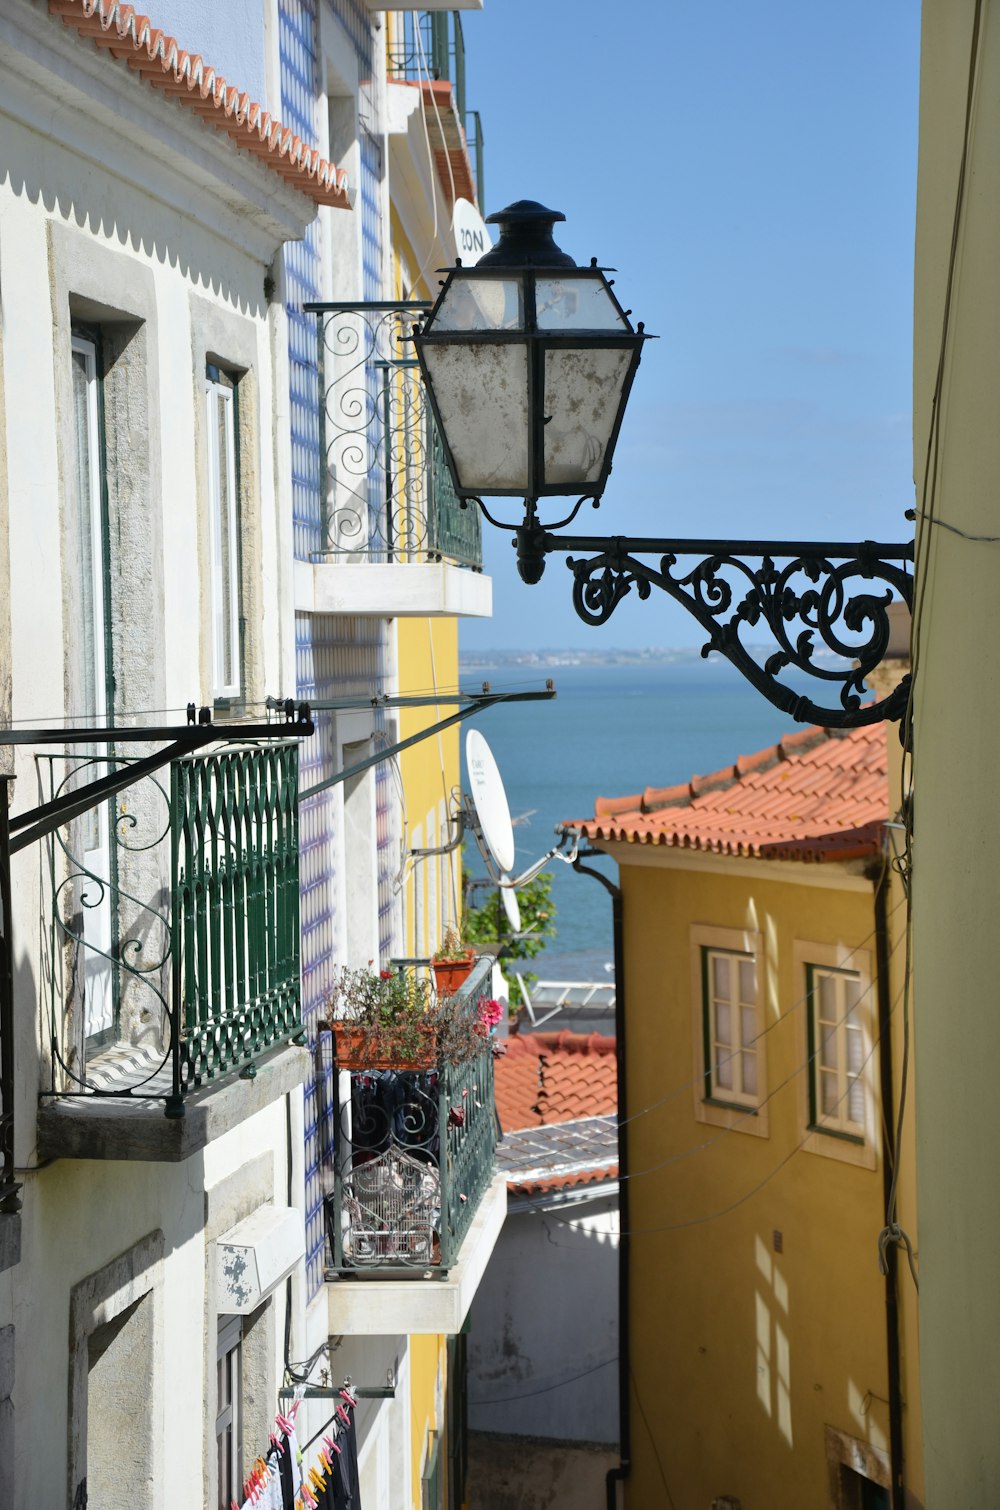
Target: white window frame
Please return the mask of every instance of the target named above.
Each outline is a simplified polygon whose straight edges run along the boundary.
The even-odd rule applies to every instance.
[[[797,1010],[797,1046],[799,1061],[806,1067],[800,1079],[799,1104],[800,1124],[805,1134],[804,1148],[810,1152],[874,1170],[880,1149],[879,1108],[880,1101],[878,1049],[875,1043],[877,1013],[870,952],[863,950],[849,950],[843,946],[796,940],[794,947],[794,958]],[[824,1115],[820,1109],[820,1088],[817,1076],[820,1048],[817,1014],[818,998],[810,992],[810,983],[816,984],[816,971],[836,979],[855,978],[858,984],[858,1000],[853,1012],[861,1038],[861,1065],[858,1077],[863,1093],[863,1123],[857,1123],[840,1114]],[[845,1032],[838,1031],[838,1067],[844,1061],[842,1092],[846,1092]],[[838,1011],[838,1024],[846,1013],[846,1003],[843,1011]]]
[[[700,1121],[761,1137],[769,1136],[767,1089],[767,1043],[764,1035],[766,987],[761,936],[757,931],[693,924],[690,932],[693,1061],[695,1070],[694,1093],[695,1116]],[[756,1089],[752,1093],[716,1085],[711,1045],[706,1036],[715,1030],[709,992],[712,957],[718,955],[740,956],[752,960],[755,980],[755,999],[753,1003],[753,1036],[745,1041],[741,1035],[737,1056],[747,1047],[754,1051],[756,1068]]]
[[[217,369],[210,365],[205,372],[205,405],[207,436],[209,523],[212,582],[212,683],[214,698],[239,698],[242,693],[242,676],[240,630],[240,603],[241,599],[239,519],[239,477],[236,462],[236,385],[211,376]],[[216,407],[220,399],[224,405],[225,423],[225,457],[220,454]],[[227,600],[232,666],[225,666]],[[223,467],[229,482],[225,507],[222,500]],[[229,563],[228,584],[223,580],[225,559]]]

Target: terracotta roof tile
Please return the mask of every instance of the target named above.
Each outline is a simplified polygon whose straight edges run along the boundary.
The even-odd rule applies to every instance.
[[[617,1175],[617,1147],[608,1127],[613,1127],[617,1106],[617,1079],[614,1037],[598,1034],[578,1034],[566,1030],[556,1033],[521,1034],[508,1039],[507,1054],[495,1063],[495,1103],[506,1138],[497,1154],[501,1167],[508,1167],[510,1190],[536,1194],[573,1185],[600,1183]],[[551,1135],[531,1137],[532,1129],[564,1130],[559,1136],[558,1160],[551,1150],[553,1175],[536,1178],[542,1155],[535,1145],[552,1143]]]
[[[116,59],[123,59],[149,83],[231,136],[238,145],[319,204],[349,209],[347,176],[244,93],[230,84],[199,56],[182,49],[175,38],[154,27],[149,19],[121,0],[48,0],[49,12]]]
[[[863,858],[878,852],[881,826],[889,815],[886,734],[884,723],[848,731],[828,730],[813,726],[786,734],[778,743],[708,775],[692,777],[688,783],[662,788],[649,787],[636,796],[596,800],[594,817],[564,824],[588,838],[660,845],[740,856],[822,862]]]

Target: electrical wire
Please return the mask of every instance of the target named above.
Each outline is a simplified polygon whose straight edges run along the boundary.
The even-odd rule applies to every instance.
[[[698,1144],[692,1145],[644,1169],[628,1171],[618,1176],[619,1183],[657,1172],[713,1147],[731,1133],[741,1131],[743,1122],[749,1122],[783,1090],[814,1064],[821,1051],[821,1044],[814,1051],[764,1097],[753,1106],[741,1112],[729,1123]],[[587,1139],[585,1135],[573,1143],[585,1148],[589,1143],[596,1149],[606,1152],[606,1145]],[[859,1003],[872,993],[877,984],[877,978],[869,982],[865,991],[858,996]],[[847,1021],[854,1009],[850,1008],[833,1026],[840,1027]],[[697,1076],[685,1089],[691,1089],[705,1079],[703,1074]],[[801,1005],[809,1000],[808,992],[796,1005]],[[873,1049],[879,1040],[875,1038]]]
[[[630,1364],[629,1373],[633,1394],[650,1441],[656,1461],[662,1483],[668,1499],[671,1510],[676,1510],[675,1504],[665,1472],[655,1435],[651,1429],[639,1392],[633,1369]]]
[[[484,1407],[509,1403],[531,1398],[563,1388],[618,1362],[618,1355],[615,1356],[568,1378],[541,1388],[503,1397],[469,1401],[470,1405]]]
[[[543,1214],[561,1226],[584,1229],[595,1235],[607,1238],[629,1237],[685,1230],[703,1225],[731,1214],[765,1188],[810,1141],[816,1135],[816,1129],[810,1127],[803,1136],[767,1175],[749,1190],[727,1206],[703,1216],[682,1221],[641,1228],[633,1227],[627,1231],[598,1229],[591,1223],[561,1218],[549,1209],[538,1206],[529,1206],[524,1209]],[[880,1043],[880,1036],[876,1035],[860,1066],[862,1071],[867,1067]],[[849,1092],[849,1086],[838,1099],[834,1106],[839,1107]],[[890,1012],[890,1019],[903,996],[900,992]],[[672,1157],[662,1162],[664,1167],[674,1161]],[[738,1130],[728,1127],[723,1133]]]

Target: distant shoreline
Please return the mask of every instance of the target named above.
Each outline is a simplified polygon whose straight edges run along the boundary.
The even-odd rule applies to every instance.
[[[517,669],[539,671],[569,667],[727,665],[726,658],[714,650],[704,656],[698,648],[651,647],[638,650],[612,648],[596,651],[577,649],[542,649],[535,651],[497,649],[480,651],[459,651],[459,670],[464,672]],[[774,646],[746,645],[745,649],[758,664],[763,664],[774,652]],[[831,666],[841,663],[840,658],[817,649],[814,656],[815,663]]]

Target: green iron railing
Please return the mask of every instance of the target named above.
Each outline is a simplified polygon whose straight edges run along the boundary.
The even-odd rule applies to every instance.
[[[171,813],[173,892],[174,1017],[181,1028],[174,1041],[175,1078],[183,1091],[236,1069],[253,1076],[255,1059],[267,1049],[300,1031],[298,836],[298,747],[290,744],[270,749],[252,748],[178,760],[171,765]]]
[[[432,418],[428,413],[430,464],[430,498],[428,542],[430,552],[439,558],[477,566],[482,564],[482,524],[480,512],[475,506],[463,508],[455,492],[439,432]]]
[[[301,1032],[299,949],[298,827],[298,748],[296,742],[277,742],[185,756],[170,763],[168,784],[150,776],[52,836],[47,850],[51,907],[51,1095],[89,1095],[163,1099],[168,1116],[181,1115],[189,1092],[237,1072],[250,1078],[262,1053]],[[125,763],[120,755],[38,755],[53,798]]]
[[[349,1076],[334,1076],[336,1108],[333,1193],[326,1199],[327,1230],[332,1259],[331,1276],[388,1278],[415,1271],[441,1277],[456,1263],[462,1243],[493,1178],[497,1137],[492,1048],[488,1039],[480,1055],[458,1066],[440,1064],[432,1071],[352,1071]],[[475,1014],[480,999],[489,993],[493,960],[483,957],[455,998],[456,1010]]]

